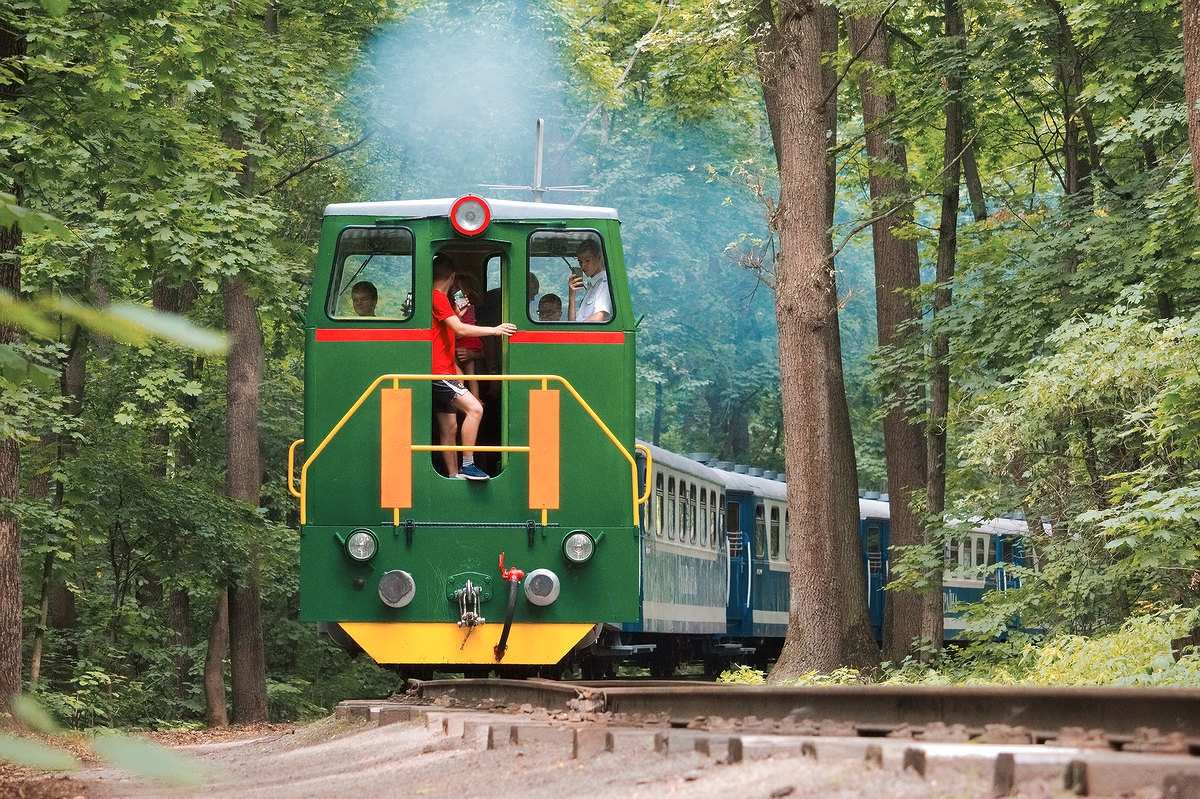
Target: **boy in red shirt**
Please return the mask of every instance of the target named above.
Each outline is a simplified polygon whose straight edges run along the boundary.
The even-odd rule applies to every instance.
[[[464,413],[461,429],[462,446],[468,449],[462,453],[462,469],[458,468],[456,453],[452,451],[442,451],[448,477],[475,480],[487,480],[490,476],[474,464],[472,448],[475,444],[483,410],[482,404],[457,380],[444,379],[433,381],[433,404],[443,446],[454,446],[459,432],[457,413]],[[455,278],[455,265],[449,257],[439,253],[432,260],[433,291],[432,296],[433,321],[432,328],[432,374],[459,375],[455,354],[456,336],[511,336],[517,327],[511,323],[503,323],[492,328],[464,323],[454,311],[447,294]]]

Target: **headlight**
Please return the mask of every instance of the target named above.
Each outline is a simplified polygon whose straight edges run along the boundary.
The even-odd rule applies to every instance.
[[[377,552],[377,540],[372,532],[360,529],[355,531],[347,538],[345,546],[347,553],[352,560],[359,562],[369,561]]]
[[[563,546],[563,553],[567,560],[573,563],[580,564],[586,563],[593,556],[595,549],[595,542],[591,535],[581,530],[575,530],[564,539]]]
[[[450,214],[451,223],[460,234],[470,237],[482,234],[490,224],[491,216],[490,208],[482,198],[469,194],[461,197],[453,203]]]

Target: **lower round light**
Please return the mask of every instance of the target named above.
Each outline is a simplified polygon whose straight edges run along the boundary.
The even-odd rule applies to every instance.
[[[550,605],[558,598],[560,590],[560,581],[556,574],[549,569],[539,568],[526,575],[524,583],[524,589],[527,599],[531,604],[544,607]]]
[[[571,532],[564,540],[563,547],[564,556],[570,561],[579,564],[586,563],[593,556],[595,548],[595,541],[587,532],[580,530]]]
[[[377,542],[374,534],[366,530],[356,530],[346,540],[346,551],[350,558],[358,562],[364,562],[370,560],[377,552]]]
[[[401,570],[394,570],[384,573],[380,579],[378,593],[382,602],[389,607],[400,608],[409,604],[415,596],[415,583],[412,577],[408,572]]]

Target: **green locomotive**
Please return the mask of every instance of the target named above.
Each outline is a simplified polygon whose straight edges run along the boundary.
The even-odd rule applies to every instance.
[[[382,664],[474,666],[554,664],[595,637],[599,625],[635,622],[639,617],[639,509],[645,498],[634,448],[635,333],[616,212],[608,208],[493,200],[467,195],[462,198],[337,204],[326,207],[306,324],[304,439],[291,446],[288,489],[299,499],[301,520],[300,617],[348,638]],[[474,375],[433,375],[433,260],[448,256],[461,285],[478,289],[470,306],[480,325],[515,324],[511,337],[483,338],[483,350],[471,355]],[[432,381],[468,379],[484,408],[475,446],[444,442],[436,422]],[[463,451],[471,452],[490,480],[454,480],[450,467]],[[544,310],[553,304],[554,294],[563,308],[560,319]],[[591,256],[599,259],[587,274],[572,281]],[[600,311],[585,314],[584,301],[595,298]]]

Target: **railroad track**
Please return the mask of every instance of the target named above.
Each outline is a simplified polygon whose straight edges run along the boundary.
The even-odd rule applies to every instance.
[[[376,719],[380,724],[423,718],[429,727],[483,749],[532,742],[555,742],[568,756],[580,759],[629,748],[659,753],[700,752],[724,764],[791,755],[828,762],[858,760],[865,766],[938,774],[985,768],[993,772],[993,796],[1008,795],[1030,779],[1059,779],[1064,789],[1076,795],[1115,796],[1148,787],[1158,788],[1165,799],[1200,799],[1200,689],[877,686],[772,687],[668,682],[560,682],[544,680],[463,679],[416,681],[407,696],[382,702],[348,701],[339,706],[338,716]]]

